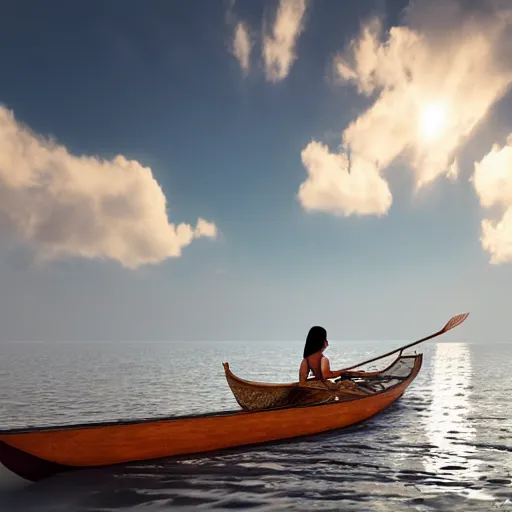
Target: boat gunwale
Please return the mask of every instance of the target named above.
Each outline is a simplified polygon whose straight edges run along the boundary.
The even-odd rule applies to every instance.
[[[63,425],[51,425],[44,427],[33,426],[8,429],[0,429],[0,441],[8,443],[7,437],[13,435],[34,434],[50,432],[79,430],[100,428],[130,426],[133,425],[142,425],[152,423],[162,423],[200,419],[234,417],[257,414],[261,415],[270,414],[282,411],[334,406],[343,406],[354,401],[362,401],[374,398],[395,390],[398,386],[402,386],[406,389],[415,378],[422,367],[423,353],[402,356],[399,358],[412,358],[416,360],[408,376],[390,387],[370,395],[362,396],[356,396],[352,399],[327,403],[302,404],[257,410],[245,410],[241,409],[195,414],[143,418],[128,420],[123,419],[98,422],[92,422]]]

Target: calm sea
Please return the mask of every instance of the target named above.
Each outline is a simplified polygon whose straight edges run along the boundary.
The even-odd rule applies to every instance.
[[[80,511],[242,509],[259,510],[332,510],[391,511],[512,510],[512,415],[511,380],[512,344],[426,343],[416,348],[425,354],[421,373],[403,397],[386,411],[357,427],[301,439],[198,457],[133,464],[60,475],[22,487],[0,468],[0,509],[12,511]],[[261,381],[284,382],[296,379],[302,344],[238,343],[130,343],[0,344],[0,428],[121,419],[238,409],[226,384],[221,363],[226,360],[238,376]],[[335,367],[345,366],[398,345],[375,343],[332,343],[328,353]]]

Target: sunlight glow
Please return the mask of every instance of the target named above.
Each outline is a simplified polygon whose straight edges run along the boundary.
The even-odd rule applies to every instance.
[[[446,122],[446,110],[444,106],[440,104],[428,104],[422,111],[420,121],[420,135],[423,140],[430,141],[439,137],[443,132]]]

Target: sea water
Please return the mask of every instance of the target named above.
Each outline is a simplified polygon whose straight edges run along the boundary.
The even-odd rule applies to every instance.
[[[512,510],[512,415],[511,380],[512,343],[494,344],[430,342],[413,348],[424,353],[422,371],[400,400],[380,414],[357,426],[320,435],[207,455],[129,464],[58,475],[37,483],[20,486],[0,468],[0,510],[38,511],[196,510],[200,509],[301,510],[421,511],[440,510]],[[296,381],[303,343],[146,343],[6,343],[0,345],[0,429],[209,412],[239,408],[226,384],[221,362],[228,361],[232,370],[241,377],[266,382]],[[338,368],[384,352],[401,344],[332,342],[328,353],[333,366]]]

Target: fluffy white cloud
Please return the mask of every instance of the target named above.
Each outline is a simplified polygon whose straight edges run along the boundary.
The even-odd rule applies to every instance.
[[[118,156],[111,160],[102,160],[96,157],[72,155],[61,145],[38,136],[17,121],[11,111],[0,106],[0,228],[0,234],[13,233],[31,244],[42,259],[56,259],[69,256],[117,260],[124,267],[135,268],[143,264],[158,263],[169,257],[180,257],[182,248],[191,243],[194,238],[216,236],[216,226],[202,219],[198,220],[196,228],[184,223],[176,225],[167,220],[166,199],[150,168],[144,167],[138,162]]]
[[[263,46],[262,51],[266,76],[269,81],[274,82],[278,82],[287,77],[292,65],[296,59],[295,48],[298,38],[304,28],[303,24],[303,20],[306,9],[306,0],[280,0],[275,20],[270,33],[265,33],[263,40]]]
[[[361,164],[354,167],[353,171],[349,172],[349,164],[348,157],[344,154],[334,154],[329,151],[328,147],[313,140],[301,153],[303,163],[308,173],[308,179],[300,186],[298,197],[305,209],[328,212],[341,215],[360,214],[383,214],[387,212],[391,203],[391,194],[387,183],[382,178],[374,166]]]
[[[501,148],[497,145],[493,146],[490,152],[479,162],[475,162],[475,170],[472,181],[481,203],[482,207],[487,208],[495,207],[504,212],[499,221],[488,219],[482,220],[482,230],[481,241],[483,248],[491,254],[491,263],[498,264],[512,261],[512,133],[505,146]]]
[[[214,238],[217,236],[217,229],[215,224],[207,221],[199,217],[196,227],[194,231],[194,236],[197,238],[204,236]]]
[[[370,99],[371,105],[342,132],[343,150],[350,158],[348,169],[340,165],[338,183],[343,182],[345,192],[337,195],[337,203],[323,209],[334,212],[339,210],[380,214],[384,205],[392,205],[389,190],[375,177],[400,158],[414,170],[417,189],[444,175],[454,178],[458,174],[457,152],[478,123],[482,121],[492,105],[505,93],[512,82],[511,62],[503,55],[503,49],[511,46],[512,8],[503,2],[490,3],[481,11],[465,11],[458,2],[432,0],[410,4],[406,19],[407,25],[393,27],[385,34],[378,19],[362,27],[360,36],[350,44],[348,50],[334,59],[334,72],[340,82],[353,84],[359,93]],[[299,196],[303,205],[323,202],[323,184],[332,179],[332,167],[318,163],[315,183],[308,177],[307,192]],[[373,185],[373,193],[360,193],[362,182]],[[346,187],[354,187],[348,195]],[[377,201],[376,194],[382,194]]]
[[[249,70],[250,66],[250,55],[252,48],[252,42],[250,38],[248,29],[245,23],[239,22],[235,27],[232,50],[242,69],[246,74]]]

